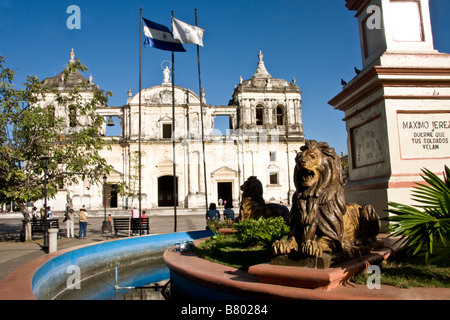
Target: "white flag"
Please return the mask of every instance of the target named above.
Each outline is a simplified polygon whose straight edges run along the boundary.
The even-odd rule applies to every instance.
[[[188,43],[197,44],[203,47],[203,39],[202,41],[204,30],[196,26],[193,26],[172,17],[172,26],[174,39],[178,39],[183,43]]]

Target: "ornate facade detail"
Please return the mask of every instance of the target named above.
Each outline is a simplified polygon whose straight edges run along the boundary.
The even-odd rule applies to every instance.
[[[276,202],[288,203],[294,191],[290,163],[294,163],[295,153],[304,143],[301,121],[301,93],[299,87],[294,83],[272,77],[266,68],[260,51],[255,74],[248,80],[240,80],[228,105],[224,106],[213,106],[206,103],[204,88],[199,95],[189,89],[175,86],[175,128],[172,127],[172,87],[169,67],[163,68],[163,82],[159,85],[143,89],[141,95],[142,193],[142,207],[148,209],[174,205],[171,190],[173,186],[172,165],[172,138],[176,143],[176,167],[179,207],[194,208],[205,206],[205,190],[207,190],[209,202],[216,202],[220,199],[230,201],[237,207],[240,200],[240,185],[250,176],[257,176]],[[102,153],[107,162],[113,166],[115,171],[120,172],[120,178],[107,177],[113,191],[115,184],[136,185],[137,169],[139,102],[139,93],[133,94],[130,87],[127,94],[127,104],[120,107],[105,107],[97,109],[105,118],[116,117],[120,119],[121,132]],[[91,209],[102,209],[102,203],[98,193],[103,190],[91,186],[88,192],[86,188],[76,186],[68,190],[75,202],[74,207],[84,204]],[[202,99],[205,145],[207,189],[204,184],[204,176],[200,110],[200,99]],[[122,209],[136,205],[137,197],[121,197],[116,194],[115,208]],[[229,129],[221,135],[213,129],[219,116],[228,116]],[[66,86],[73,82],[85,82],[88,88],[95,88],[92,78],[86,79],[79,73],[70,74]],[[59,76],[44,79],[44,84],[60,87]],[[64,207],[64,200],[52,207]],[[105,121],[104,134],[107,129]]]

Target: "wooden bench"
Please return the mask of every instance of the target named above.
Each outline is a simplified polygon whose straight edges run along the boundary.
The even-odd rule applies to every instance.
[[[36,233],[44,233],[45,231],[45,225],[44,220],[31,220],[31,231],[33,236]],[[61,233],[60,235],[61,230],[59,227],[59,219],[47,219],[48,227],[48,229],[59,229],[58,235],[61,237]],[[25,227],[25,222],[26,221],[22,220],[23,224],[24,229]]]
[[[113,218],[113,227],[116,237],[118,233],[118,231],[126,231],[130,237],[130,233],[139,233],[140,228],[140,224],[142,229],[141,229],[143,233],[149,234],[150,230],[149,219],[148,217],[146,218],[141,218],[141,225],[140,223],[140,219],[138,218]]]

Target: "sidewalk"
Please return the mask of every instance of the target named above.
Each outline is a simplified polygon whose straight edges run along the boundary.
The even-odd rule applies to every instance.
[[[43,248],[43,236],[39,234],[35,236],[33,242],[20,242],[20,231],[22,223],[20,218],[12,218],[4,219],[0,218],[0,282],[11,272],[18,267],[38,257],[46,254]],[[88,221],[87,234],[87,239],[78,239],[78,223],[75,223],[75,238],[65,238],[65,224],[61,225],[64,237],[58,239],[57,249],[61,250],[86,244],[104,241],[106,238],[102,236],[101,229],[103,218],[98,216],[94,217],[91,216]],[[195,214],[197,215],[183,215],[177,216],[177,232],[200,230],[206,229],[205,219],[204,215]],[[174,231],[174,217],[167,215],[150,216],[150,234],[170,233]],[[119,238],[127,237],[126,233],[118,233]],[[108,237],[107,239],[113,239],[116,237]]]

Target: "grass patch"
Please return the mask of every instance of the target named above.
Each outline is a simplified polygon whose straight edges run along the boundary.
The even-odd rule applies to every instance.
[[[403,253],[399,253],[393,261],[384,261],[381,265],[381,284],[390,285],[400,288],[420,287],[433,288],[450,288],[450,258],[435,264],[426,264],[422,258],[416,256],[412,257]],[[360,284],[366,284],[368,279],[371,275],[364,271],[354,276],[353,281]]]
[[[238,240],[235,235],[229,235],[225,236],[221,235],[216,235],[200,244],[195,247],[195,253],[200,257],[207,260],[240,269],[248,270],[251,265],[253,265],[270,261],[271,257],[271,253],[270,248],[267,248],[261,245],[256,245],[250,246]]]

